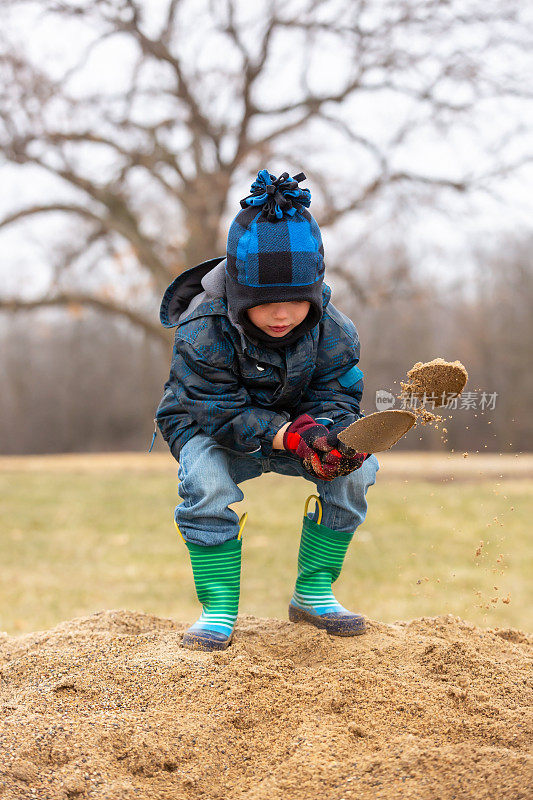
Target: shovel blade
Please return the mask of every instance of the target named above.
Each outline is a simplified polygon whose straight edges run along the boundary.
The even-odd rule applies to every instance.
[[[355,449],[359,452],[374,453],[389,449],[414,425],[416,418],[412,412],[401,410],[387,410],[368,415],[356,421],[338,434],[339,439],[346,445]]]

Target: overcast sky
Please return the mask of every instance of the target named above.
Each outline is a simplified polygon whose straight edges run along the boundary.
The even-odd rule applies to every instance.
[[[383,242],[404,232],[424,269],[442,272],[443,265],[459,274],[469,262],[469,248],[473,238],[481,236],[486,242],[505,232],[512,234],[531,231],[533,216],[533,166],[529,165],[493,186],[498,198],[478,191],[467,199],[450,193],[441,198],[441,209],[397,207],[398,215],[391,219],[389,205],[377,204],[323,234],[327,253],[355,233],[362,234],[370,227]],[[531,102],[516,99],[488,101],[480,108],[475,130],[459,125],[451,136],[441,137],[422,132],[398,158],[397,166],[437,176],[458,177],[466,170],[481,171],[486,166],[485,148],[520,123],[524,131],[502,155],[508,164],[532,151],[533,108]],[[48,256],[51,248],[70,236],[76,225],[61,214],[47,214],[17,224],[0,232],[0,278],[9,292],[19,292],[22,286],[25,296],[37,295],[45,289],[49,275]],[[38,4],[29,4],[22,10],[1,12],[2,39],[19,45],[49,74],[59,78],[94,37],[94,30],[85,25],[74,22],[59,26],[56,19],[42,15]],[[95,49],[83,73],[70,84],[70,91],[81,96],[90,92],[114,93],[127,87],[135,54],[131,42],[122,37],[114,36]],[[0,216],[33,202],[69,198],[69,190],[48,174],[34,168],[1,164]],[[391,116],[403,114],[401,105],[370,95],[365,98],[358,96],[357,106],[347,102],[343,112],[348,120],[356,114],[361,132],[377,141],[386,137]],[[350,180],[350,170],[357,171],[358,166],[349,155],[336,149],[333,140],[324,147],[319,128],[310,131],[306,144],[312,164],[326,166],[339,182]],[[347,54],[331,48],[323,52],[319,66],[311,66],[314,85],[329,88],[339,79]],[[194,35],[189,40],[190,58],[199,57],[203,32],[211,26],[207,2],[194,3]],[[298,89],[287,80],[273,77],[261,86],[265,98],[271,93],[273,98],[289,97]],[[159,15],[168,3],[150,0],[150,33],[156,32]],[[228,222],[238,210],[238,199],[248,193],[248,183],[232,189],[232,208],[228,213]],[[102,151],[100,164],[96,155],[91,152],[92,167],[96,172],[106,170],[106,155]],[[530,64],[514,63],[512,69],[531,79]],[[213,67],[229,55],[210,49]],[[259,6],[248,2],[241,5],[242,14],[251,14]],[[213,114],[220,101],[214,94]],[[145,108],[146,114],[155,113],[156,109]]]

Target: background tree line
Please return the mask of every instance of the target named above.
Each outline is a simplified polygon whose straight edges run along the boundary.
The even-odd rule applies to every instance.
[[[386,252],[367,252],[359,270],[360,291],[356,294],[335,279],[333,301],[356,322],[362,343],[361,365],[365,374],[364,411],[375,412],[375,390],[387,389],[397,395],[400,381],[414,362],[439,356],[464,361],[470,376],[467,389],[476,393],[474,408],[447,411],[448,442],[432,429],[416,428],[400,446],[406,449],[454,449],[458,451],[528,451],[533,449],[530,403],[533,392],[533,379],[529,359],[533,337],[533,277],[531,240],[501,242],[497,249],[478,248],[475,268],[469,279],[459,278],[452,284],[419,275],[400,247]],[[3,387],[0,396],[0,441],[3,454],[147,449],[151,438],[154,413],[168,374],[172,332],[167,332],[167,345],[130,323],[112,319],[103,313],[72,306],[69,313],[47,310],[4,318],[0,336],[0,366]],[[480,411],[481,392],[497,393],[494,410]],[[166,448],[159,436],[156,448]]]

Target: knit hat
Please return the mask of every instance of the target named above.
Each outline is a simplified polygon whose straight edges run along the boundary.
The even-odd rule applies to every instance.
[[[251,336],[274,347],[291,344],[319,323],[323,313],[322,290],[324,275],[323,247],[319,225],[307,210],[311,201],[310,190],[298,188],[298,183],[306,179],[303,172],[291,178],[286,171],[277,178],[263,168],[251,186],[251,194],[240,202],[242,209],[233,220],[228,233],[226,267],[226,294],[229,312]],[[283,337],[272,337],[253,324],[246,313],[247,309],[261,304],[289,301],[309,301],[310,309],[305,320]]]

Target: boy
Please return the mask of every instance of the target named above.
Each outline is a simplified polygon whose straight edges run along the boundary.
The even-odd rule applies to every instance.
[[[289,620],[307,622],[336,635],[352,636],[365,632],[364,618],[339,605],[330,587],[339,575],[348,543],[366,514],[366,491],[374,482],[379,465],[375,456],[356,452],[341,443],[336,434],[361,416],[359,406],[363,389],[363,374],[359,368],[359,339],[353,323],[330,303],[331,290],[324,282],[323,248],[319,227],[308,210],[311,192],[298,186],[305,174],[275,176],[262,169],[229,229],[226,257],[214,258],[180,274],[166,290],[161,306],[161,323],[166,327],[176,327],[170,374],[155,419],[178,464],[179,493],[184,501],[175,508],[174,521],[189,551],[198,598],[204,608],[199,619],[184,635],[183,646],[206,650],[225,649],[231,640],[239,603],[242,525],[230,505],[244,498],[238,484],[269,471],[306,478],[315,484],[319,494],[314,515],[304,515],[295,592],[289,604]]]

